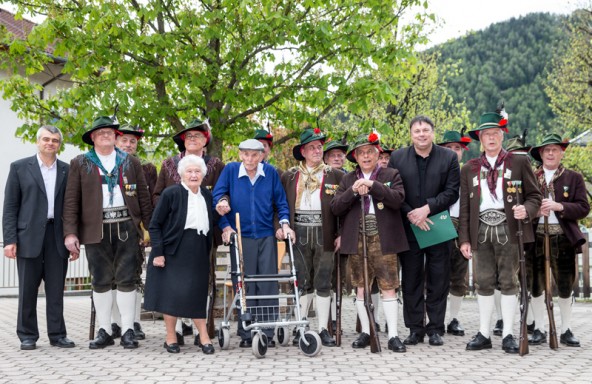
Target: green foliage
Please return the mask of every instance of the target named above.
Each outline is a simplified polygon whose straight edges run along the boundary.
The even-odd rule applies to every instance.
[[[569,38],[568,46],[565,54],[554,58],[546,89],[547,94],[549,95],[551,107],[557,116],[557,124],[563,132],[572,137],[592,126],[592,6],[587,9],[582,9],[574,12],[568,24]]]
[[[531,133],[529,143],[534,143],[533,137],[555,128],[553,124],[554,113],[549,106],[549,100],[545,92],[545,83],[546,71],[553,57],[559,57],[562,53],[561,45],[566,39],[566,34],[562,24],[564,17],[541,13],[537,13],[495,24],[482,31],[471,33],[459,39],[438,46],[432,49],[441,53],[438,63],[457,64],[458,76],[448,78],[448,92],[455,102],[464,102],[470,114],[470,130],[477,125],[479,117],[482,113],[494,111],[499,102],[503,100],[509,116],[509,128],[512,135],[519,134],[527,127]]]
[[[422,26],[430,16],[421,0],[309,0],[302,2],[267,0],[207,0],[199,2],[188,0],[126,0],[31,0],[24,2],[14,0],[22,14],[46,14],[48,18],[32,32],[25,42],[13,40],[3,32],[1,39],[11,49],[0,52],[3,68],[13,70],[15,75],[0,84],[0,89],[10,97],[14,109],[28,122],[27,133],[53,118],[74,144],[81,144],[80,138],[95,115],[113,113],[114,104],[119,104],[119,121],[142,125],[150,142],[179,130],[192,118],[207,116],[213,128],[214,139],[207,150],[216,155],[223,156],[226,147],[250,136],[259,120],[270,119],[286,129],[288,135],[305,124],[311,124],[337,106],[351,113],[366,113],[376,95],[385,103],[395,102],[397,88],[377,80],[373,75],[376,70],[390,65],[392,77],[408,76],[396,70],[406,69],[413,73],[412,65],[415,45],[424,41]],[[62,71],[72,88],[62,87],[53,98],[40,100],[36,97],[37,85],[16,74],[21,67],[27,75],[39,74],[57,57],[67,58]],[[162,156],[173,149],[171,140],[163,140],[155,149]],[[412,21],[403,26],[399,23],[403,16]],[[51,46],[52,55],[43,53]]]

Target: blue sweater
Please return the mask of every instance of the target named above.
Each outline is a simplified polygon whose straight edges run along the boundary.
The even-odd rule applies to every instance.
[[[268,164],[263,164],[263,171],[266,175],[258,177],[253,186],[248,176],[238,177],[241,162],[232,162],[225,166],[215,186],[213,193],[213,203],[214,209],[219,200],[226,195],[229,199],[230,212],[219,219],[218,225],[222,230],[230,225],[236,231],[235,215],[238,211],[240,215],[241,237],[257,239],[275,235],[274,214],[277,210],[277,219],[289,221],[289,208],[284,190],[277,172],[274,167]]]

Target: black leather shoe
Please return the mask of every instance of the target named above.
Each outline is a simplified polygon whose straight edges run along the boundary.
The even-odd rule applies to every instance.
[[[493,330],[493,334],[496,336],[502,336],[503,334],[503,320],[501,319],[499,320],[497,320],[495,326]]]
[[[21,350],[32,350],[36,349],[36,343],[34,340],[30,339],[26,339],[22,341],[20,347]]]
[[[364,348],[370,345],[370,335],[366,333],[360,333],[360,334],[356,340],[352,343],[352,347],[356,349],[359,349]]]
[[[406,345],[416,345],[419,343],[423,343],[424,339],[424,335],[420,335],[416,332],[411,332],[410,335],[402,342]]]
[[[252,340],[250,339],[242,339],[239,345],[240,348],[248,348],[252,347]]]
[[[505,336],[502,342],[502,349],[507,353],[518,353],[519,351],[519,347],[517,342],[513,335],[510,334],[510,335]]]
[[[536,325],[534,321],[530,324],[527,324],[527,333],[532,335],[535,330],[535,325]]]
[[[176,331],[177,343],[180,346],[185,345],[184,338],[184,337],[181,333],[177,332]]]
[[[465,334],[464,329],[456,318],[453,318],[451,322],[448,324],[447,329],[447,333],[450,333],[455,336],[464,336]]]
[[[329,332],[325,329],[323,329],[320,333],[319,335],[321,339],[322,345],[328,347],[334,347],[336,346],[336,342],[335,341],[329,334]]]
[[[56,340],[50,341],[50,345],[53,346],[61,348],[71,348],[75,347],[75,343],[67,338],[68,337],[62,337]]]
[[[439,333],[437,332],[435,332],[430,335],[429,336],[429,345],[434,346],[441,346],[444,344],[442,339]]]
[[[568,329],[565,333],[561,334],[560,339],[560,343],[572,347],[580,347],[580,343],[578,339],[574,336],[570,329]]]
[[[538,329],[537,329],[533,332],[533,336],[528,338],[528,343],[531,345],[540,345],[547,342],[546,338],[547,334],[546,332],[542,332]]]
[[[486,338],[481,332],[478,332],[477,335],[473,336],[473,338],[467,343],[466,350],[474,350],[491,349],[492,347],[491,339],[490,338]]]
[[[213,354],[215,351],[214,346],[210,343],[201,346],[201,349],[204,354]]]
[[[398,336],[396,337],[392,337],[388,342],[388,349],[393,351],[394,352],[402,353],[406,352],[406,347],[401,341]]]
[[[294,346],[298,346],[299,344],[300,337],[300,333],[297,332],[295,338],[294,338],[292,343]]]
[[[135,339],[138,340],[144,340],[145,338],[145,334],[142,329],[140,323],[136,322],[134,322],[134,331]]]
[[[163,346],[167,351],[169,353],[178,353],[180,352],[180,348],[178,344],[176,343],[168,344],[165,342]]]
[[[124,347],[124,349],[133,349],[138,348],[139,344],[135,339],[135,335],[133,330],[131,329],[127,329],[127,331],[121,336],[120,345]]]
[[[114,339],[121,337],[122,333],[121,327],[116,323],[112,323],[111,326],[112,334],[111,332],[111,337]]]
[[[183,322],[182,323],[182,335],[184,336],[188,336],[193,334],[192,326],[190,325],[188,325]]]
[[[108,346],[114,345],[114,341],[111,335],[107,334],[107,333],[103,328],[99,329],[99,330],[95,339],[89,343],[89,348],[92,349],[102,349]]]

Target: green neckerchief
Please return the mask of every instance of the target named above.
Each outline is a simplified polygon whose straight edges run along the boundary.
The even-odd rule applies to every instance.
[[[109,194],[109,203],[112,207],[113,202],[114,192],[113,193],[114,188],[118,183],[120,175],[121,166],[127,157],[127,153],[116,148],[115,147],[116,157],[116,161],[114,169],[110,172],[106,170],[98,157],[94,148],[94,146],[91,150],[84,155],[87,159],[99,168],[103,173],[103,175],[107,183]]]

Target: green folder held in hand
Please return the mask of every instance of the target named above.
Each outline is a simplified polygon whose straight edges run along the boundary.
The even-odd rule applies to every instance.
[[[452,221],[448,210],[436,214],[428,217],[434,224],[429,224],[430,230],[426,232],[415,225],[411,224],[411,228],[419,245],[420,249],[422,249],[437,244],[456,238],[458,235]]]

